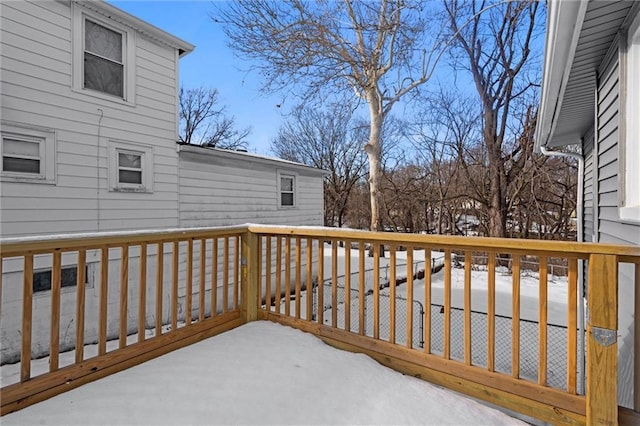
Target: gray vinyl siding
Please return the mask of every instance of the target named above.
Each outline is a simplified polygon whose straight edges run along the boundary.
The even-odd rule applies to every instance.
[[[594,190],[593,185],[593,170],[594,166],[593,157],[594,152],[593,147],[594,139],[593,130],[590,130],[583,142],[584,170],[583,210],[583,241],[590,242],[592,241],[594,234],[594,199],[593,194]]]
[[[621,169],[619,161],[619,136],[620,106],[619,55],[608,55],[608,61],[602,64],[598,88],[598,141],[596,166],[597,164],[598,224],[598,241],[608,243],[631,244],[640,245],[640,224],[620,221],[619,212],[619,174]],[[585,160],[585,172],[587,169]],[[585,196],[587,191],[585,185]]]
[[[607,243],[640,245],[640,224],[620,220],[619,211],[620,197],[618,193],[620,168],[619,147],[620,138],[619,125],[621,119],[620,106],[620,93],[621,89],[619,56],[616,48],[616,54],[608,55],[600,69],[599,75],[597,111],[598,126],[597,145],[595,153],[591,150],[590,155],[595,159],[596,178],[597,188],[592,188],[597,195],[597,241]],[[618,330],[619,339],[618,344],[619,362],[618,373],[619,381],[618,386],[619,404],[630,407],[632,402],[633,386],[633,332],[634,266],[624,263],[619,269],[618,301],[619,305]]]
[[[199,148],[200,152],[180,152],[180,227],[223,226],[250,223],[290,225],[311,225],[318,226],[323,224],[323,194],[322,171],[310,168],[291,165],[285,162],[257,158],[241,153],[231,153]],[[278,208],[278,172],[295,175],[296,183],[296,208]]]
[[[55,185],[5,181],[0,182],[2,201],[0,228],[3,237],[51,233],[171,227],[178,225],[178,161],[175,147],[177,107],[177,55],[175,49],[153,41],[140,33],[127,43],[129,48],[135,48],[135,68],[128,69],[135,74],[135,96],[131,105],[94,96],[88,91],[73,91],[72,12],[70,2],[19,2],[0,2],[0,26],[3,32],[0,41],[2,83],[0,99],[2,123],[20,127],[33,125],[55,132],[56,152],[56,179]],[[111,141],[153,146],[153,174],[148,194],[110,191],[108,147]]]

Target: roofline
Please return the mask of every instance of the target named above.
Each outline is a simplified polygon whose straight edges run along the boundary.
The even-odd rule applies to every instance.
[[[223,158],[248,160],[259,163],[274,165],[278,165],[282,167],[286,167],[302,169],[309,171],[316,172],[323,175],[329,174],[328,171],[304,164],[278,158],[265,156],[257,154],[241,151],[237,151],[212,147],[207,147],[199,145],[178,143],[178,153],[183,152],[204,155],[215,155]]]
[[[535,137],[535,146],[538,151],[541,146],[548,146],[556,126],[558,116],[563,100],[582,27],[588,6],[589,1],[572,1],[550,0],[548,5],[547,24],[541,100],[538,115]],[[579,141],[562,141],[560,145],[574,144]]]
[[[77,4],[101,14],[120,23],[147,35],[153,39],[178,50],[181,58],[194,50],[195,46],[157,27],[134,16],[110,4],[103,0],[72,0]]]

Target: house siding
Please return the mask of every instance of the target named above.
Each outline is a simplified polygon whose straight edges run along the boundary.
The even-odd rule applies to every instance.
[[[3,180],[0,184],[2,196],[2,212],[0,216],[0,229],[3,237],[40,234],[145,228],[175,227],[178,223],[178,165],[175,143],[177,104],[177,56],[174,48],[159,44],[138,33],[128,43],[128,48],[135,48],[135,67],[129,69],[135,76],[135,98],[131,104],[95,97],[89,92],[73,90],[73,18],[71,2],[0,2],[0,23],[2,38],[0,42],[2,82],[1,88],[2,122],[14,126],[35,126],[55,132],[56,153],[55,158],[56,175],[55,184],[28,183]],[[110,190],[108,148],[111,140],[153,146],[153,161],[152,192],[142,193],[115,192]]]
[[[591,190],[597,194],[596,214],[597,220],[595,232],[598,242],[608,243],[640,245],[640,225],[620,220],[619,210],[618,175],[620,171],[619,123],[622,118],[620,111],[620,93],[621,89],[619,53],[616,48],[614,54],[608,55],[600,68],[597,91],[597,145],[594,150],[587,150],[594,160],[592,168],[596,171],[596,187]],[[626,264],[619,267],[619,281],[618,298],[619,308],[618,329],[619,341],[618,393],[620,404],[628,407],[632,406],[633,384],[633,333],[634,265]]]
[[[310,225],[319,226],[323,225],[323,194],[322,171],[314,169],[290,165],[285,162],[260,159],[241,153],[228,153],[200,148],[196,148],[203,152],[179,152],[180,192],[180,226],[187,227],[218,226],[236,225],[249,222],[265,224],[274,224],[296,226]],[[278,208],[278,170],[296,175],[297,193],[297,205],[293,208]]]

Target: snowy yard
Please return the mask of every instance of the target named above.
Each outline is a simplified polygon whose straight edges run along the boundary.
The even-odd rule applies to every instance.
[[[75,389],[2,418],[2,425],[87,425],[232,424],[384,424],[491,425],[523,423],[500,412],[454,393],[401,374],[382,366],[365,355],[346,352],[332,348],[310,334],[272,323],[261,321],[250,323],[225,333]]]

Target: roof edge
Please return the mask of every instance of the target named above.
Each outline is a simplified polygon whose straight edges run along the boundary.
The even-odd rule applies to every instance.
[[[195,46],[157,27],[130,14],[103,0],[72,0],[77,4],[102,14],[122,24],[139,31],[155,40],[163,43],[178,50],[180,57],[184,56],[194,50]]]
[[[253,161],[260,163],[279,165],[283,167],[290,167],[302,169],[309,171],[317,172],[324,175],[329,173],[328,171],[312,166],[279,158],[273,157],[242,151],[237,151],[226,149],[189,144],[178,143],[178,152],[192,153],[202,155],[216,155],[229,158]]]
[[[569,77],[582,27],[588,6],[588,1],[572,1],[550,0],[548,6],[544,64],[543,72],[542,91],[535,135],[535,147],[537,151],[542,146],[547,147],[553,134]],[[578,141],[563,141],[560,146],[575,143]]]

